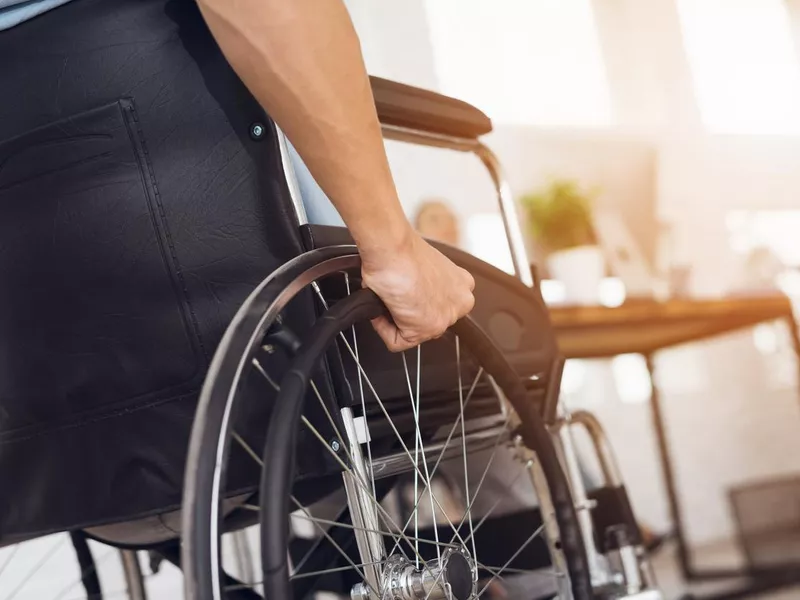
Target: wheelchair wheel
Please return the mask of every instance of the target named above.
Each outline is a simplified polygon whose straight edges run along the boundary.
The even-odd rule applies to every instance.
[[[0,549],[0,600],[48,599],[53,600],[102,600],[106,598],[127,598],[131,600],[146,600],[144,579],[136,553],[117,549],[89,541],[81,531],[68,534],[57,534],[12,545]]]
[[[457,599],[517,596],[512,590],[521,582],[528,591],[540,585],[542,596],[587,599],[592,597],[585,552],[569,489],[549,436],[524,384],[490,341],[469,318],[457,323],[446,336],[398,356],[386,352],[368,322],[386,310],[372,291],[358,290],[359,258],[353,247],[331,247],[303,254],[274,273],[253,292],[228,329],[213,360],[201,397],[192,434],[185,486],[183,559],[186,597],[195,600],[222,600],[231,589],[221,568],[220,535],[229,525],[221,517],[221,501],[244,491],[228,480],[235,461],[246,455],[260,473],[260,489],[240,508],[260,522],[262,581],[249,587],[269,598],[304,598],[322,590],[356,598]],[[249,406],[260,394],[262,403],[274,403],[265,440],[252,431]],[[315,306],[310,330],[292,318],[293,302]],[[250,381],[255,378],[265,387],[254,394]],[[458,486],[438,484],[443,473]]]

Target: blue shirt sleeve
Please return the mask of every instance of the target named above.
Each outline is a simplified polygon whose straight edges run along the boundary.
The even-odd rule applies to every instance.
[[[337,226],[344,226],[344,222],[332,203],[318,185],[291,143],[287,141],[290,158],[308,220],[309,224]]]
[[[71,0],[0,0],[0,31],[10,28],[47,11],[62,5]]]

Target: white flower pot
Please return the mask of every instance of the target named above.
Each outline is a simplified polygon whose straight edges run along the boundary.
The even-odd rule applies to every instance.
[[[599,286],[605,274],[605,259],[600,247],[587,245],[551,253],[546,260],[551,277],[563,283],[565,294],[565,302],[572,304],[594,304],[598,303]]]

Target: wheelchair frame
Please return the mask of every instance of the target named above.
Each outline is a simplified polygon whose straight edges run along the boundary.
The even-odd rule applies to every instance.
[[[592,517],[593,503],[588,496],[581,477],[571,430],[572,425],[581,425],[588,430],[600,461],[606,486],[621,487],[622,483],[616,463],[599,422],[590,413],[578,412],[571,414],[559,404],[558,394],[563,358],[558,357],[549,378],[545,406],[545,420],[548,425],[571,490],[589,563],[593,587],[600,589],[613,584],[626,583],[628,593],[624,598],[643,600],[658,600],[661,596],[651,586],[650,576],[641,577],[642,549],[631,546],[617,549],[621,559],[619,568],[611,568],[607,559],[597,548]],[[384,139],[474,154],[489,172],[495,190],[516,277],[526,286],[532,287],[536,284],[531,271],[514,199],[497,157],[476,135],[458,135],[423,126],[417,127],[384,116],[378,101],[378,110]],[[291,200],[300,225],[308,224],[306,214],[293,173],[286,138],[279,132],[280,152]],[[129,588],[128,592],[131,600],[144,600],[146,596],[141,577],[141,570],[136,552],[122,549],[121,554]],[[557,528],[552,503],[544,493],[539,499],[545,526]],[[542,470],[533,469],[534,487],[540,490],[548,488]],[[360,453],[357,446],[351,449],[355,455]]]
[[[587,430],[602,471],[604,486],[625,491],[622,479],[614,454],[604,430],[598,419],[585,410],[571,413],[560,402],[558,389],[564,362],[563,357],[558,357],[549,387],[545,408],[545,422],[549,427],[571,489],[589,563],[593,588],[600,589],[624,580],[628,593],[625,598],[640,600],[659,600],[663,597],[655,588],[655,578],[640,542],[618,550],[622,558],[615,571],[597,547],[592,515],[597,502],[589,498],[580,469],[571,427],[578,425]],[[504,227],[515,276],[526,286],[533,287],[538,284],[534,279],[513,195],[496,154],[479,139],[479,135],[457,135],[442,132],[426,126],[424,117],[416,122],[419,126],[412,126],[413,119],[403,118],[397,119],[392,107],[382,110],[381,86],[389,85],[398,88],[398,93],[420,94],[420,90],[371,77],[371,81],[384,139],[473,154],[481,161],[491,177]],[[290,195],[302,225],[308,223],[296,183],[290,183]],[[284,167],[289,165],[286,142],[281,131],[281,150]],[[552,521],[552,506],[547,506],[541,497],[543,519]],[[457,101],[431,93],[432,101],[441,100],[453,103]],[[543,475],[538,473],[541,480],[533,482],[537,489],[543,489]],[[463,108],[479,113],[478,109],[459,102]]]

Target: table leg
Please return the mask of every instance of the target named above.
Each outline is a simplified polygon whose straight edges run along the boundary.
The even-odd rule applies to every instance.
[[[650,401],[652,421],[652,425],[656,435],[659,459],[663,479],[667,494],[670,515],[675,531],[680,566],[684,578],[691,579],[693,574],[690,554],[684,533],[684,526],[682,513],[678,498],[673,467],[668,443],[658,387],[655,381],[654,373],[655,369],[652,354],[645,354],[645,359],[651,383],[651,396]]]
[[[768,590],[779,589],[798,581],[800,574],[796,569],[778,569],[762,572],[754,572],[744,568],[696,569],[693,563],[690,550],[686,540],[682,510],[679,501],[670,451],[658,388],[655,382],[655,371],[652,354],[644,355],[651,382],[651,406],[652,424],[657,440],[659,459],[669,506],[670,514],[675,530],[679,564],[684,578],[688,581],[715,580],[746,580],[743,584],[721,593],[702,595],[688,594],[684,598],[690,600],[736,600],[750,597]],[[791,316],[786,318],[790,328],[794,351],[797,355],[800,368],[800,335],[795,318]]]

